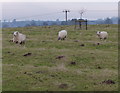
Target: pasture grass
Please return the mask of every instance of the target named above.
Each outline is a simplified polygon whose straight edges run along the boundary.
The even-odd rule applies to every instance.
[[[29,27],[7,28],[3,28],[3,43],[2,50],[3,82],[3,88],[2,86],[3,91],[117,91],[118,89],[118,34],[117,25],[111,25],[108,27],[105,25],[89,25],[88,30],[82,29],[83,30],[76,29],[75,31],[74,26],[47,26]],[[12,34],[14,31],[18,31],[22,33],[27,35],[27,39],[26,44],[21,46],[21,45],[10,42],[8,41],[12,38]],[[57,41],[58,31],[65,29],[68,31],[68,35],[65,41]],[[98,31],[107,31],[109,35],[109,38],[105,41],[101,41],[96,35],[97,30]],[[101,82],[111,80],[115,82],[115,84],[111,84],[103,83]],[[31,53],[31,55],[27,56],[22,56],[27,53]],[[62,58],[58,58],[59,56],[63,56]],[[72,64],[73,61],[76,64]]]

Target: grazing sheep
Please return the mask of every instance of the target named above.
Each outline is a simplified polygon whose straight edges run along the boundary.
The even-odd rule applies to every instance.
[[[19,31],[15,31],[13,34],[13,42],[21,44],[24,44],[26,39],[26,35],[23,34],[18,32]]]
[[[108,33],[104,31],[99,32],[101,31],[97,31],[97,34],[100,39],[103,40],[107,39],[108,35]]]
[[[65,39],[67,35],[67,31],[65,30],[61,30],[60,32],[59,30],[58,36],[58,40],[64,40]]]

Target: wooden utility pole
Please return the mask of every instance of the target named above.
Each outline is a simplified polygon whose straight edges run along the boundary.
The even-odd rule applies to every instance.
[[[67,13],[71,11],[68,10],[64,10],[63,12],[65,12],[65,16],[66,22],[67,24]]]

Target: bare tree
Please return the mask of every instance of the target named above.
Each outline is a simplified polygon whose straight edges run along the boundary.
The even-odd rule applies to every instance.
[[[82,8],[83,9],[79,10],[80,18],[81,20],[83,15],[86,11],[86,9]]]

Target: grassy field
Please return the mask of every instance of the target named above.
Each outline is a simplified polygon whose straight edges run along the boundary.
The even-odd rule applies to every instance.
[[[110,25],[109,27],[105,25],[89,25],[87,31],[83,29],[82,30],[76,29],[78,30],[74,30],[74,26],[54,26],[34,27],[12,28],[4,28],[2,32],[3,34],[3,49],[2,53],[3,73],[3,88],[2,86],[3,91],[39,91],[113,91],[118,90],[118,30],[117,25]],[[16,30],[27,35],[27,40],[26,44],[22,46],[8,41],[13,38],[12,37],[12,32],[16,31]],[[66,40],[62,41],[57,41],[57,37],[58,31],[63,30],[61,29],[65,29],[68,31],[68,35]],[[109,34],[109,38],[105,41],[101,41],[96,35],[96,31],[103,31],[101,30],[107,31]],[[25,54],[29,54],[26,57]]]
[[[2,90],[2,29],[0,29],[0,93]]]

